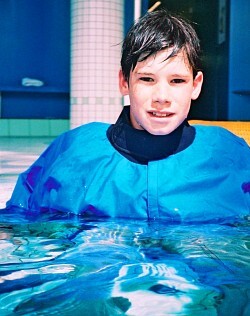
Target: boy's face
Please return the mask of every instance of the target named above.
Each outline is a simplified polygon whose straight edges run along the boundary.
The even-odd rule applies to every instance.
[[[121,71],[119,75],[120,90],[123,95],[129,95],[130,101],[130,116],[133,127],[137,129],[143,129],[154,135],[165,135],[170,133],[176,129],[186,118],[190,109],[191,101],[197,99],[200,93],[203,80],[203,75],[200,71],[193,79],[193,71],[188,62],[185,54],[182,50],[175,56],[166,60],[172,50],[168,49],[159,52],[154,56],[149,56],[146,60],[137,63],[135,68],[130,75],[129,83],[125,80]]]

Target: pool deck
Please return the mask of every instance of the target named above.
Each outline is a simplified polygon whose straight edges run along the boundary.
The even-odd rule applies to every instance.
[[[46,137],[40,138],[41,137],[34,138],[26,137],[28,138],[18,137],[0,137],[0,209],[5,207],[5,203],[10,197],[19,174],[30,166],[48,145],[54,139],[50,137]]]

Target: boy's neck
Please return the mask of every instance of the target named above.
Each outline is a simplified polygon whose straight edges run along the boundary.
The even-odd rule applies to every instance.
[[[150,161],[164,159],[171,155],[186,149],[193,142],[195,135],[195,129],[189,125],[187,121],[184,121],[176,130],[169,134],[160,136],[151,134],[144,130],[138,130],[132,127],[130,120],[130,106],[125,106],[116,123],[108,129],[107,135],[111,143],[116,149],[118,151],[129,160],[142,164],[146,164]]]

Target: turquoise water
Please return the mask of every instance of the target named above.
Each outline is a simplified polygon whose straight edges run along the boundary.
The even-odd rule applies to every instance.
[[[136,315],[140,316],[181,315],[206,315],[245,316],[250,315],[250,285],[249,256],[250,241],[249,234],[249,221],[228,225],[169,225],[163,222],[153,222],[130,220],[105,220],[83,219],[66,215],[45,213],[38,215],[1,211],[0,218],[0,316],[15,315]]]

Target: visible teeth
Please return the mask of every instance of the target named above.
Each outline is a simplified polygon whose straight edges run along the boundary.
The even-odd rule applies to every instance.
[[[152,112],[153,116],[164,117],[168,116],[168,114],[164,113]]]

